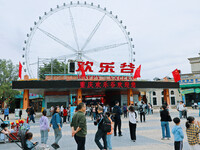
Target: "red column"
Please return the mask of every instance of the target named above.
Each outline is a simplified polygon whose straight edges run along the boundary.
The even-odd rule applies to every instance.
[[[77,94],[77,105],[80,103],[82,103],[82,89],[78,89]]]
[[[133,97],[133,90],[132,89],[128,89],[127,94],[127,104],[128,106],[132,104],[134,104]]]
[[[170,104],[170,98],[169,93],[169,89],[164,89],[164,100],[169,106]]]

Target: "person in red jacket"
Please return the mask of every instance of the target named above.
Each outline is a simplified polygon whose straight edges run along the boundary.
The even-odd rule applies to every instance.
[[[66,107],[64,107],[63,112],[63,123],[67,123],[66,120],[68,113],[67,115],[67,111]]]

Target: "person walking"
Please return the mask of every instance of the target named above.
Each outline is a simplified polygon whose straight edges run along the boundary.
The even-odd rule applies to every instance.
[[[71,104],[69,104],[68,109],[68,113],[67,111],[68,115],[68,121],[70,124],[71,118],[70,119],[71,116]]]
[[[29,123],[30,119],[30,110],[29,112],[30,108],[31,107],[27,107],[26,111],[27,115],[26,123]]]
[[[191,116],[190,115],[187,119],[186,126],[186,132],[189,145],[191,150],[200,150],[200,144],[199,146],[200,142],[199,138],[200,128],[200,122],[196,121],[195,122],[195,118]]]
[[[90,110],[91,119],[93,122],[93,105],[91,105]]]
[[[150,103],[146,104],[148,105],[148,114],[152,114],[152,107]]]
[[[20,119],[21,119],[22,113],[22,109],[20,109],[19,114]]]
[[[165,104],[164,106],[163,104],[162,109],[160,112],[161,122],[162,134],[162,138],[160,139],[164,140],[166,137],[169,141],[170,137],[170,133],[169,122],[170,121],[172,120],[169,118],[171,118],[169,114],[169,111],[167,110]]]
[[[63,123],[67,123],[67,121],[66,121],[68,113],[67,112],[66,107],[64,107],[63,110]]]
[[[134,142],[136,141],[136,117],[137,119],[136,113],[133,106],[130,106],[129,109],[129,127],[131,140]]]
[[[93,120],[96,120],[96,113],[97,115],[96,111],[96,107],[95,106],[92,108]]]
[[[175,124],[176,125],[172,128],[172,132],[174,136],[174,149],[177,150],[182,150],[183,148],[183,143],[184,135],[183,130],[180,125],[180,119],[177,117],[173,119],[173,121]]]
[[[112,145],[111,138],[113,133],[113,129],[112,125],[113,123],[110,117],[110,112],[106,112],[106,116],[107,116],[111,123],[111,132],[108,132],[106,138],[107,144],[107,148],[110,150],[112,150]]]
[[[185,105],[184,104],[184,109],[182,113],[184,118],[187,119],[187,109]]]
[[[49,130],[50,132],[49,125],[49,121],[47,117],[46,118],[47,111],[44,109],[42,113],[43,115],[40,119],[40,126],[41,140],[41,144],[43,144],[45,145],[46,148],[47,146],[46,143],[47,145],[48,135]]]
[[[183,114],[184,110],[185,110],[183,101],[180,101],[179,106],[178,104],[177,109],[179,112],[179,118],[182,119]]]
[[[63,117],[63,113],[64,107],[63,104],[60,108],[61,111],[60,112],[61,115],[59,116]]]
[[[9,109],[7,105],[6,108],[4,110],[4,120],[6,120],[6,117],[8,121],[9,119]]]
[[[60,109],[57,105],[54,109],[53,115],[51,120],[50,123],[50,128],[52,124],[53,125],[55,140],[55,141],[51,146],[55,149],[60,148],[60,145],[59,147],[58,143],[62,136],[62,130],[61,132],[62,126],[62,120],[59,114],[60,113]]]
[[[145,122],[145,114],[144,105],[140,105],[139,110],[140,118],[140,122],[142,122],[142,118],[143,118],[143,122]]]
[[[115,105],[113,109],[114,119],[114,136],[117,136],[117,126],[118,128],[118,135],[121,136],[122,136],[121,127],[121,118],[122,112],[120,107],[119,106],[119,101],[117,101],[116,100]]]
[[[32,105],[30,109],[29,108],[30,121],[33,121],[31,122],[35,123],[34,115],[36,115],[34,109],[34,107]]]
[[[51,117],[54,111],[54,106],[51,106],[50,111]]]
[[[72,119],[71,125],[70,125],[72,129],[72,138],[73,136],[77,144],[77,150],[85,150],[85,146],[87,130],[86,119],[85,115],[86,111],[86,105],[84,103],[80,103],[77,107],[77,111],[78,110],[74,115]]]
[[[123,107],[124,118],[127,118],[127,110],[128,112],[127,107],[125,104]]]
[[[98,120],[94,121],[94,125],[97,125],[98,127],[98,129],[95,135],[95,142],[99,149],[102,150],[107,150],[107,142],[106,140],[107,132],[104,132],[103,129],[104,128],[103,125],[103,121],[104,117],[103,114],[103,110],[102,106],[99,105],[97,110],[98,112],[97,119]],[[103,141],[104,146],[100,143],[100,139],[104,140]]]

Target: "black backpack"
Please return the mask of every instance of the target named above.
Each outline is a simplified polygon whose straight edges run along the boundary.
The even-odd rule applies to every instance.
[[[101,120],[102,122],[101,129],[104,130],[102,131],[106,133],[111,132],[111,122],[108,118],[107,116],[103,116],[103,119]]]
[[[117,113],[118,112],[116,107],[113,107],[113,111],[112,111],[115,116]]]
[[[139,112],[142,113],[144,112],[143,107],[141,105],[139,108]]]

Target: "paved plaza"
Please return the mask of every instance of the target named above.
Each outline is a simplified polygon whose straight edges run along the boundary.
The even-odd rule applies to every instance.
[[[157,109],[153,115],[147,115],[146,117],[147,121],[144,123],[140,123],[140,121],[137,125],[137,139],[135,143],[130,140],[129,130],[128,123],[128,119],[122,119],[122,130],[123,136],[121,137],[114,137],[113,135],[112,140],[113,150],[127,150],[131,149],[142,150],[173,150],[173,134],[170,140],[161,140],[161,134],[160,117]],[[61,148],[59,149],[64,150],[76,150],[76,144],[74,140],[71,136],[71,130],[69,124],[64,124],[64,126],[62,130],[63,136],[59,144]],[[88,131],[86,143],[86,150],[98,150],[98,149],[94,141],[94,138],[97,128],[90,119],[91,118],[87,118],[87,123]],[[31,123],[31,129],[30,131],[34,133],[34,136],[33,141],[40,141],[39,122],[39,118],[37,118],[35,124]],[[3,150],[3,149],[16,150],[20,149],[13,143],[9,143],[5,144],[0,144],[0,149]],[[181,124],[183,128],[185,136],[184,141],[184,150],[189,150],[189,148],[186,137],[185,128],[185,123],[186,119],[182,119]],[[190,115],[195,116],[196,120],[200,120],[198,116],[198,110],[189,110],[188,115]],[[53,144],[54,138],[53,130],[51,127],[51,130],[49,134],[48,144],[49,146],[52,142]],[[178,112],[175,110],[171,110],[171,116],[173,117],[178,116]],[[170,124],[170,131],[171,129],[174,124],[172,121]]]

